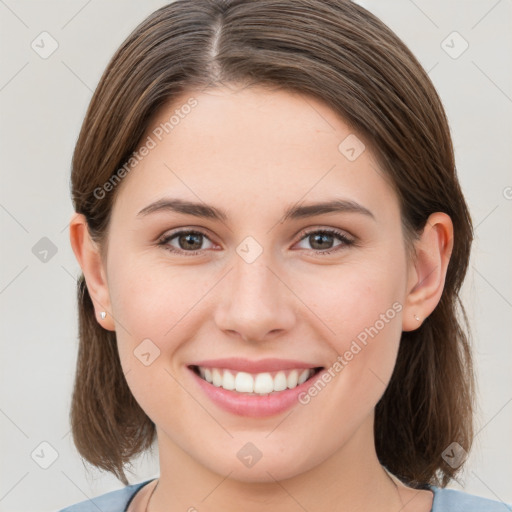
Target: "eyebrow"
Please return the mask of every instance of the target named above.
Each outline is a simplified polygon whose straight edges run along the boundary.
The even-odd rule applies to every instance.
[[[170,211],[194,216],[222,221],[228,221],[228,214],[223,210],[210,205],[174,198],[163,198],[154,202],[140,210],[137,216],[145,216],[155,212]],[[362,214],[375,220],[375,217],[370,210],[356,202],[351,200],[333,199],[333,200],[322,202],[303,205],[297,204],[287,208],[283,217],[282,222],[288,219],[295,220],[330,213],[344,213],[346,212]]]

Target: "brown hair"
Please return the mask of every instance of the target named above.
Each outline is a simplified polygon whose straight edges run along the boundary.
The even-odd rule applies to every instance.
[[[397,193],[407,248],[422,230],[430,213],[443,211],[451,217],[454,228],[454,244],[440,303],[416,331],[403,332],[393,376],[375,411],[375,439],[378,458],[387,469],[412,487],[425,488],[427,484],[446,486],[459,470],[444,462],[442,452],[454,441],[469,452],[473,437],[474,377],[468,336],[457,319],[460,312],[467,327],[467,317],[458,294],[467,269],[473,235],[471,219],[458,182],[449,127],[443,107],[430,78],[402,41],[379,19],[357,4],[341,0],[178,0],[155,11],[133,31],[111,59],[91,100],[74,152],[72,166],[72,193],[75,210],[85,215],[92,237],[104,248],[112,206],[119,186],[100,199],[94,191],[108,181],[136,150],[153,116],[180,93],[227,83],[256,84],[298,92],[318,98],[339,114],[370,148]],[[124,467],[135,456],[150,448],[156,436],[155,426],[134,399],[128,387],[118,357],[115,333],[103,329],[97,322],[83,275],[78,280],[79,348],[71,412],[72,434],[79,453],[94,466],[112,472],[127,486]]]

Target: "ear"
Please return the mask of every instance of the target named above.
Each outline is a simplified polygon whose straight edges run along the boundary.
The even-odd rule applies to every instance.
[[[440,301],[444,287],[447,269],[453,247],[453,225],[451,219],[446,213],[437,212],[430,215],[419,240],[415,242],[416,257],[409,266],[407,289],[407,294],[403,310],[402,325],[402,331],[412,331],[419,327],[424,319],[430,315]],[[419,317],[419,322],[415,317]]]
[[[70,240],[73,251],[84,275],[88,291],[93,302],[97,320],[100,325],[108,330],[114,331],[115,329],[111,309],[111,305],[106,273],[99,249],[99,248],[90,236],[87,222],[83,214],[74,213],[70,222]],[[106,318],[102,319],[100,314],[104,310],[107,314]]]

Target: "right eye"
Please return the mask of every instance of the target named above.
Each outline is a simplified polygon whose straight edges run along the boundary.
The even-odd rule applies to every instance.
[[[159,240],[158,245],[173,253],[184,255],[195,255],[201,252],[199,248],[202,244],[204,238],[209,239],[205,233],[194,230],[183,230],[168,234],[167,234]],[[178,247],[170,243],[176,239]]]

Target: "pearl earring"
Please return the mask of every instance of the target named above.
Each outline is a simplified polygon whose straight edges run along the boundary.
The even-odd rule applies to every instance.
[[[107,312],[104,311],[100,312],[100,315],[101,319],[105,319],[106,317],[106,313]]]
[[[415,313],[414,317],[416,321],[420,321],[420,317],[418,317]]]

